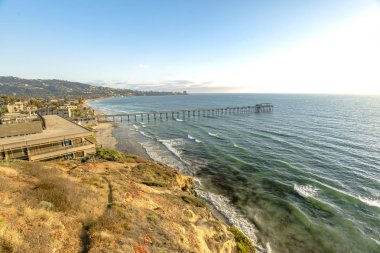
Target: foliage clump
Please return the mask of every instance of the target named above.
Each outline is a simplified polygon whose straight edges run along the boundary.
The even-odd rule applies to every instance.
[[[128,162],[135,162],[135,156],[127,154],[122,153],[115,150],[109,149],[97,149],[96,156],[97,158],[102,159],[109,161]]]
[[[163,183],[152,181],[143,181],[142,183],[148,186],[157,187],[164,187],[167,186]]]
[[[182,198],[182,200],[189,204],[192,204],[197,207],[205,207],[206,205],[204,201],[196,197],[189,195],[184,195],[180,198]]]
[[[254,253],[256,252],[250,241],[240,230],[233,226],[229,229],[232,234],[233,234],[235,238],[236,244],[237,253]]]

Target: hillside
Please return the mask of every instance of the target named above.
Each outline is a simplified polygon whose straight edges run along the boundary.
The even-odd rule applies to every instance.
[[[0,95],[4,95],[22,97],[30,97],[47,98],[65,97],[79,98],[77,97],[90,98],[118,96],[128,96],[132,95],[137,96],[172,95],[179,95],[183,93],[141,91],[137,91],[126,89],[116,89],[107,87],[95,86],[78,82],[73,82],[61,80],[24,79],[16,77],[12,77],[0,76]]]
[[[216,219],[205,203],[194,196],[192,178],[181,175],[173,169],[134,156],[117,153],[110,155],[106,152],[101,154],[103,158],[82,163],[73,161],[51,162],[4,162],[0,164],[0,252],[134,252],[138,253],[161,252],[255,252],[252,247],[245,245],[247,239],[235,229]],[[114,160],[118,161],[108,161],[103,159]]]

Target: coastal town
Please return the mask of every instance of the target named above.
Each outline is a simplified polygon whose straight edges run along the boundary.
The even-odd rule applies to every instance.
[[[13,159],[20,159],[32,161],[62,158],[71,159],[95,154],[95,144],[91,127],[97,125],[94,110],[85,105],[83,99],[72,100],[58,99],[42,100],[44,99],[19,99],[3,96],[1,99],[0,109],[1,113],[0,118],[0,140],[1,152],[0,159],[4,160]]]

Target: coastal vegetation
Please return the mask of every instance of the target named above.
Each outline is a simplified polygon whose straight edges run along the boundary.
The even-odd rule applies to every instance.
[[[234,235],[236,243],[236,245],[237,253],[254,253],[255,251],[255,250],[248,238],[238,229],[236,227],[232,226],[230,229],[230,230]]]
[[[84,161],[63,161],[41,162],[9,161],[0,163],[0,252],[172,252],[251,252],[252,247],[244,236],[235,229],[218,220],[204,202],[194,195],[193,178],[179,174],[175,169],[133,155],[125,154],[112,150],[99,149],[95,157]]]
[[[32,97],[37,98],[53,98],[55,99],[64,97],[67,98],[81,98],[82,104],[86,98],[87,99],[105,97],[128,96],[146,96],[169,95],[182,95],[187,94],[182,92],[169,92],[147,91],[140,91],[128,89],[118,89],[102,86],[98,86],[77,82],[73,82],[64,80],[50,79],[46,80],[42,79],[26,79],[9,76],[0,76],[0,94],[4,95],[21,97],[22,98],[28,98]]]

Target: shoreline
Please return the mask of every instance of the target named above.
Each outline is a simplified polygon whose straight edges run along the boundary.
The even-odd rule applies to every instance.
[[[127,131],[123,131],[123,128],[118,124],[107,122],[98,122],[97,126],[93,127],[95,131],[94,135],[97,140],[97,143],[101,145],[104,149],[113,149],[124,153],[128,153],[140,156],[144,158],[149,160],[153,160],[142,147],[140,144],[131,142]],[[105,113],[91,106],[91,102],[98,100],[106,99],[108,98],[98,98],[96,99],[89,99],[84,101],[84,105],[95,111],[95,115],[105,115]],[[123,139],[123,142],[118,141]]]
[[[108,122],[98,123],[98,125],[94,127],[95,130],[94,135],[97,141],[103,148],[108,149],[113,149],[125,153],[133,154],[152,161],[157,162],[153,160],[142,146],[138,143],[133,143],[128,136],[128,132],[123,130],[123,128],[119,125],[114,125]],[[208,200],[201,198],[206,200],[210,209],[215,217],[220,221],[228,225],[232,225],[228,218],[221,212]],[[88,101],[94,101],[99,99],[94,99],[92,100],[86,100],[85,105],[93,109],[96,115],[105,115],[104,113],[91,107]],[[120,139],[125,140],[124,144],[118,140]],[[176,170],[180,173],[178,169]]]
[[[196,196],[206,202],[208,207],[216,219],[221,222],[230,226],[235,226],[247,236],[256,249],[257,252],[266,252],[266,248],[259,244],[256,236],[257,228],[247,220],[235,210],[233,206],[229,206],[229,201],[225,200],[220,203],[214,201],[217,199],[225,199],[224,196],[211,193],[206,190],[208,189],[201,189],[200,185],[198,185],[196,191]],[[150,157],[148,153],[139,142],[135,143],[131,141],[129,132],[126,128],[119,124],[113,124],[108,122],[106,123],[97,123],[99,124],[103,124],[107,130],[104,131],[112,137],[109,137],[117,142],[110,148],[125,153],[133,154],[152,161],[159,164],[164,164],[159,161],[157,161]],[[99,115],[104,115],[106,114],[89,106],[91,108]],[[176,171],[182,175],[186,175],[177,168],[170,165],[166,165],[174,168]],[[101,140],[109,143],[109,139],[105,138]],[[195,176],[191,176],[194,180],[199,181]],[[119,141],[123,139],[123,143]],[[225,210],[222,208],[228,208]]]
[[[97,125],[93,127],[93,132],[97,142],[96,144],[101,146],[102,148],[107,149],[117,149],[118,141],[113,134],[114,126],[112,123],[108,122],[97,122]],[[104,115],[104,113],[96,109],[90,105],[90,102],[94,101],[99,99],[88,99],[84,101],[84,106],[90,108],[94,111],[95,116],[100,115]],[[103,98],[98,98],[101,99]]]

